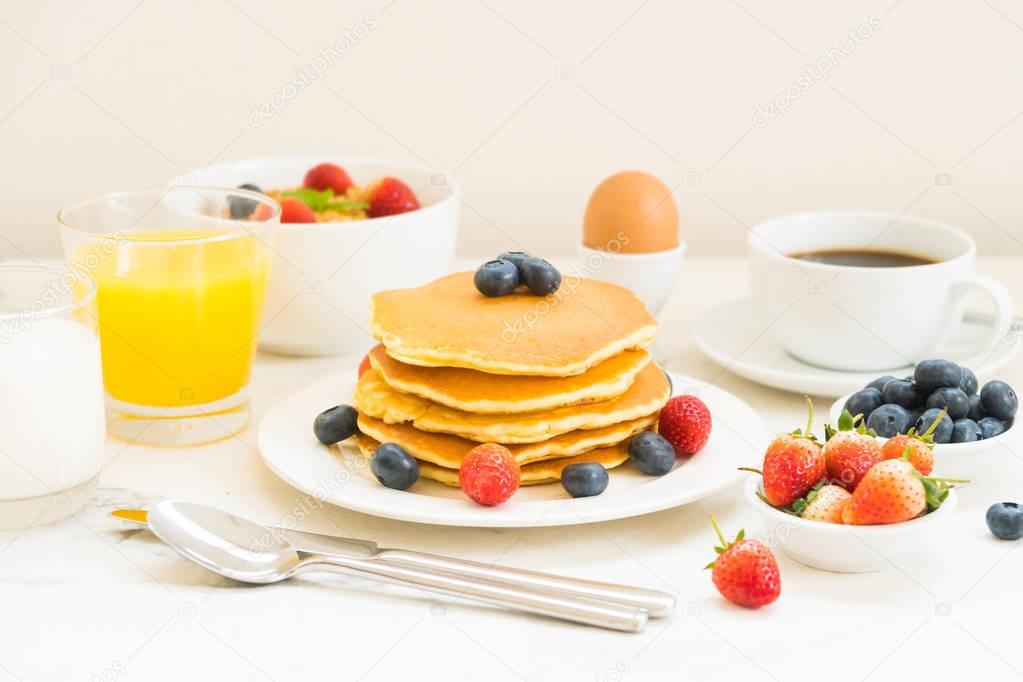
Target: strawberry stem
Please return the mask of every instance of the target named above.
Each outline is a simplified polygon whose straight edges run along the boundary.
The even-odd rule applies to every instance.
[[[808,420],[806,428],[804,435],[809,436],[812,434],[812,429],[814,413],[812,401],[809,396],[805,395],[804,394],[804,398],[808,406]]]
[[[947,408],[943,408],[940,413],[937,417],[931,424],[924,434],[919,437],[924,438],[932,435],[935,430],[947,413]]]
[[[738,470],[745,471],[758,474],[762,476],[763,474],[762,470],[756,468],[750,467],[738,467]]]
[[[710,519],[712,523],[714,529],[720,542],[722,547],[727,547],[728,543],[726,542],[724,537],[715,519],[714,515],[710,515]]]
[[[966,484],[971,482],[966,479],[943,478],[941,477],[923,477],[929,481],[939,483],[955,483]]]

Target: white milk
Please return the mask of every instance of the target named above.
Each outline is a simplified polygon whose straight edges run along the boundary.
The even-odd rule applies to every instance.
[[[0,500],[22,499],[61,493],[96,476],[104,464],[104,399],[99,342],[92,330],[72,320],[43,318],[34,321],[0,346]]]

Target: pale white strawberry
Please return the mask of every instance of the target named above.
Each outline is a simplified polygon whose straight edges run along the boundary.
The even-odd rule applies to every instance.
[[[807,502],[800,515],[804,519],[839,524],[843,523],[842,517],[844,509],[851,499],[853,495],[839,485],[825,485],[815,490],[810,492],[806,498]]]

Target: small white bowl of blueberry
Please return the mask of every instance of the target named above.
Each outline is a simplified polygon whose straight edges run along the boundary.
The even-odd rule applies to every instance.
[[[996,447],[996,442],[1010,437],[1019,402],[1015,391],[1003,381],[993,379],[981,386],[973,370],[947,360],[923,360],[916,365],[913,375],[901,378],[886,375],[876,379],[860,390],[840,398],[831,407],[831,420],[836,423],[843,410],[862,415],[865,425],[883,438],[905,433],[911,428],[922,434],[934,426],[931,434],[935,443],[941,446],[936,452],[939,464],[943,456],[975,453]]]

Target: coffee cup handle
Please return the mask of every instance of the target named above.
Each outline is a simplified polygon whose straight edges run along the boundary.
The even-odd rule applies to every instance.
[[[953,285],[953,294],[964,298],[970,289],[977,289],[985,293],[995,306],[995,319],[989,336],[979,343],[976,348],[969,351],[967,357],[948,358],[967,367],[978,368],[989,360],[998,344],[1002,343],[1004,334],[1014,315],[1012,299],[1006,287],[990,276],[978,274],[961,275]],[[952,325],[948,325],[948,330],[925,357],[936,357],[939,348],[950,335]],[[959,325],[963,323],[962,319],[958,321]]]

